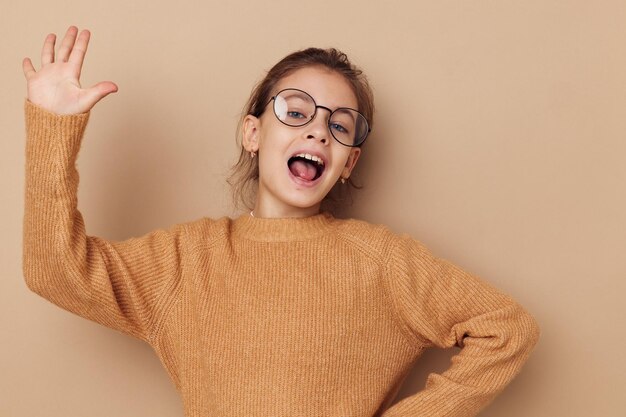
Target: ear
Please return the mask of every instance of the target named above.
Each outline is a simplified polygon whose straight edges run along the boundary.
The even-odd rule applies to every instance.
[[[257,152],[259,148],[259,143],[260,121],[257,117],[250,115],[246,115],[243,121],[242,126],[242,145],[246,151],[251,152]]]
[[[345,166],[342,171],[341,177],[347,179],[349,177],[357,162],[361,153],[361,148],[357,147],[352,147]]]

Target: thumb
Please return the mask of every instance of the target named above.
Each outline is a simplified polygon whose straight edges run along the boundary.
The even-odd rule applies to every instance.
[[[84,99],[87,106],[91,108],[98,102],[103,98],[111,93],[117,92],[118,88],[116,84],[112,82],[108,81],[104,81],[96,84],[85,91]]]

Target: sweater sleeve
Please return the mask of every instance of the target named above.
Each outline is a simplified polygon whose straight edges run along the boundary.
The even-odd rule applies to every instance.
[[[31,290],[68,311],[149,342],[167,305],[180,274],[179,245],[179,227],[175,226],[167,230],[159,230],[121,242],[112,242],[86,235],[83,218],[77,207],[78,174],[75,163],[89,114],[60,116],[49,112],[27,101],[25,105],[26,129],[26,159],[25,208],[23,228],[23,272],[27,285]]]
[[[409,338],[413,343],[444,348],[456,346],[461,347],[461,351],[452,358],[450,367],[442,374],[430,374],[423,390],[398,402],[384,413],[382,417],[468,417],[477,415],[518,373],[537,341],[539,334],[537,322],[520,305],[476,277],[463,271],[445,260],[435,258],[423,245],[409,238],[403,238],[389,258],[388,265],[389,286],[397,312]]]

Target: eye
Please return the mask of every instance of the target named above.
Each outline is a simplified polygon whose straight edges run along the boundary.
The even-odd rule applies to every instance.
[[[343,134],[347,134],[348,133],[348,129],[347,129],[343,126],[340,124],[336,122],[331,122],[330,124],[330,128],[333,130]]]
[[[287,112],[287,116],[291,118],[301,119],[306,118],[306,116],[300,112],[296,110],[291,110]]]

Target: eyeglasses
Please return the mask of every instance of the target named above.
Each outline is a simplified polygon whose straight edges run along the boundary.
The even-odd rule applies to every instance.
[[[295,127],[301,127],[311,122],[316,116],[318,107],[327,110],[330,114],[328,120],[329,131],[336,140],[343,145],[351,147],[357,147],[362,145],[371,130],[364,115],[356,110],[350,108],[342,107],[332,110],[327,107],[321,106],[316,104],[312,96],[305,92],[298,89],[289,88],[280,91],[275,96],[271,97],[270,101],[274,100],[273,109],[275,115],[279,121],[288,126]]]

